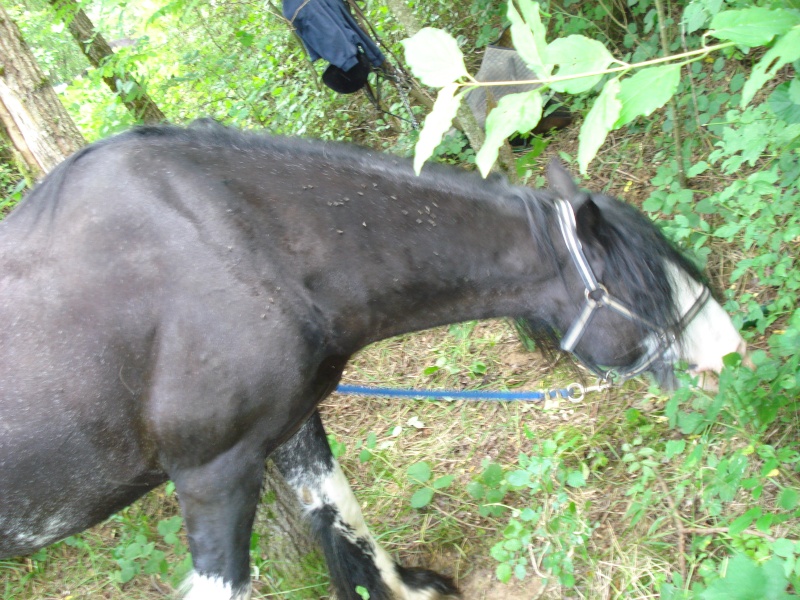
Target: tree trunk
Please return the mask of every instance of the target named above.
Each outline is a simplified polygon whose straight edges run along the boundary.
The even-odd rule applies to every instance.
[[[22,38],[20,31],[0,4],[0,119],[13,144],[25,161],[32,173],[38,176],[49,171],[66,157],[84,145],[85,141],[36,62],[34,57]]]
[[[307,523],[304,519],[298,501],[271,460],[266,462],[265,483],[265,500],[257,515],[255,526],[255,530],[261,537],[258,550],[260,556],[253,556],[254,561],[268,564],[271,574],[283,582],[281,589],[299,589],[307,586],[309,578],[309,561],[319,556],[317,545],[313,540]]]
[[[99,68],[102,63],[115,54],[102,35],[95,30],[93,23],[74,0],[48,0],[55,10],[58,18],[66,23],[70,32],[93,67]],[[118,94],[129,111],[139,120],[145,123],[158,123],[166,121],[166,117],[141,86],[131,75],[123,72],[110,76],[103,76],[104,81],[114,94]]]

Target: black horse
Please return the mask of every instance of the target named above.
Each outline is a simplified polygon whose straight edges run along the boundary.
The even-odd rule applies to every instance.
[[[266,455],[271,455],[304,506],[323,548],[339,598],[358,600],[357,585],[367,589],[372,600],[438,599],[457,592],[448,577],[397,565],[371,536],[347,482],[331,453],[315,406],[335,388],[349,356],[369,343],[400,333],[470,319],[504,316],[526,319],[537,330],[565,336],[565,346],[605,377],[649,371],[668,383],[674,361],[682,359],[696,372],[721,369],[723,354],[745,351],[742,340],[699,276],[640,213],[612,198],[580,192],[561,166],[550,166],[550,191],[536,191],[433,166],[416,178],[406,161],[347,146],[242,134],[220,128],[141,128],[85,148],[57,167],[0,225],[0,557],[23,555],[97,523],[168,479],[174,480],[184,515],[195,569],[186,592],[188,599],[223,600],[250,598],[249,545]]]

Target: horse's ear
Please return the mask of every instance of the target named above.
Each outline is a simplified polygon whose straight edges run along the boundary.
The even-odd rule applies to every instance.
[[[599,245],[597,241],[598,233],[603,217],[600,209],[589,194],[579,194],[573,203],[573,209],[575,213],[576,227],[578,236],[584,243],[588,243],[593,246]]]
[[[579,190],[575,183],[574,179],[559,160],[554,158],[549,163],[547,167],[546,175],[550,190],[554,192],[558,197],[572,202],[577,199]],[[577,211],[578,207],[573,205],[573,209]]]
[[[589,194],[581,192],[572,176],[560,161],[554,158],[549,162],[546,174],[550,189],[559,197],[571,203],[575,216],[578,235],[585,242],[591,243],[596,237],[597,226],[603,218],[600,210]]]

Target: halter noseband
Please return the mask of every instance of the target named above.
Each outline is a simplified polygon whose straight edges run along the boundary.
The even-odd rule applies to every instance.
[[[557,197],[555,204],[560,229],[570,255],[585,286],[585,303],[580,313],[561,340],[561,349],[572,353],[591,371],[603,381],[611,383],[633,377],[642,373],[662,357],[677,340],[677,332],[682,330],[700,311],[710,297],[709,291],[706,286],[690,308],[677,322],[666,328],[658,326],[635,312],[628,305],[611,295],[603,284],[598,282],[583,251],[582,246],[577,234],[574,212],[569,202]],[[605,369],[594,363],[583,358],[574,350],[585,333],[596,311],[605,307],[652,331],[656,336],[658,343],[644,354],[636,363],[623,370]]]

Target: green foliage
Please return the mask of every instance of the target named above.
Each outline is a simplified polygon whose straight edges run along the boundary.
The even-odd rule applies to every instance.
[[[149,519],[144,513],[135,509],[127,508],[113,516],[109,520],[118,524],[119,541],[110,553],[119,570],[111,572],[111,580],[119,584],[125,584],[140,575],[157,575],[172,586],[178,586],[185,578],[192,568],[192,564],[188,549],[179,535],[182,528],[182,520],[180,516],[173,516],[157,521],[155,533],[152,529]],[[168,552],[171,557],[170,561],[166,559]],[[81,538],[70,538],[77,541]]]
[[[517,51],[539,78],[540,86],[533,92],[505,96],[486,120],[486,149],[482,148],[475,162],[485,177],[497,157],[497,148],[506,137],[518,131],[528,131],[541,117],[542,94],[550,90],[576,94],[589,91],[597,85],[605,74],[623,72],[611,80],[610,88],[600,99],[600,109],[584,123],[580,138],[588,147],[579,149],[579,166],[584,174],[609,131],[624,126],[640,116],[647,116],[670,100],[678,90],[681,66],[703,58],[713,50],[730,49],[733,45],[762,46],[776,40],[754,69],[742,92],[741,104],[744,108],[757,92],[783,66],[800,58],[800,12],[762,7],[717,12],[713,17],[710,34],[725,42],[713,48],[703,48],[664,59],[645,60],[644,56],[632,56],[637,62],[632,64],[615,59],[602,43],[584,36],[573,34],[547,42],[538,3],[527,0],[517,0],[519,11],[510,0],[507,15]],[[415,167],[418,173],[424,160],[430,156],[455,115],[459,102],[458,87],[478,84],[465,71],[462,53],[455,41],[445,32],[427,28],[405,43],[406,58],[415,74],[429,85],[442,88],[435,107],[425,124],[415,151]],[[698,3],[688,17],[694,29],[713,11],[709,4]],[[428,53],[430,47],[435,47],[436,61],[430,62]],[[615,62],[623,66],[611,70],[607,69]],[[629,72],[638,68],[643,69],[629,76]],[[648,15],[654,18],[656,13],[651,10]],[[653,66],[668,61],[667,65]]]
[[[436,492],[448,488],[453,482],[455,478],[454,475],[450,474],[438,477],[432,480],[432,471],[429,463],[423,461],[414,464],[408,468],[407,473],[408,478],[412,485],[423,485],[412,496],[410,502],[411,506],[416,509],[420,509],[429,505],[433,499]]]
[[[507,583],[513,576],[522,580],[528,574],[532,557],[536,560],[536,570],[547,578],[552,577],[565,587],[573,587],[575,583],[575,560],[587,558],[585,546],[594,528],[585,515],[589,503],[575,503],[570,494],[571,490],[586,487],[587,466],[570,467],[564,456],[573,449],[576,439],[565,440],[563,431],[553,438],[533,445],[530,453],[519,455],[517,468],[508,472],[494,464],[487,464],[482,476],[467,489],[474,498],[481,501],[486,514],[499,514],[504,508],[500,503],[508,492],[521,492],[528,507],[514,511],[502,533],[503,539],[492,547],[490,555],[499,562],[496,572],[498,579]],[[534,434],[526,430],[527,438],[534,439]]]

